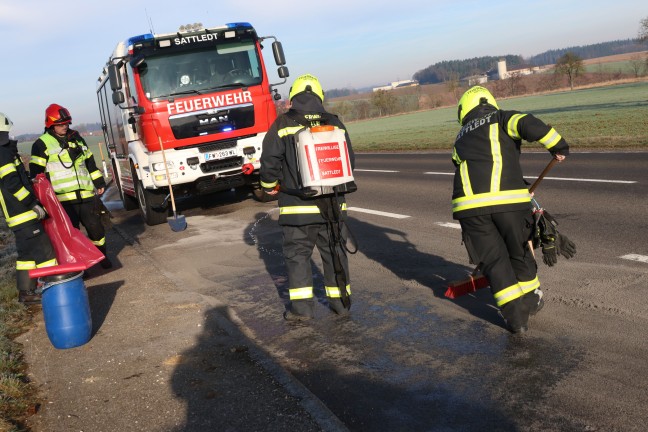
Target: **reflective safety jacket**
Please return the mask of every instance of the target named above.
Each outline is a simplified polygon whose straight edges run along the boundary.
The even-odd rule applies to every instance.
[[[336,116],[326,112],[317,98],[317,105],[311,101],[301,104],[301,95],[297,95],[293,100],[290,114],[280,115],[271,126],[264,139],[261,160],[260,178],[262,187],[268,189],[273,188],[278,184],[285,189],[300,189],[301,178],[298,168],[296,149],[296,134],[305,128],[300,123],[316,126],[323,124],[331,125],[344,130],[352,169],[354,165],[354,155],[349,137],[343,124]],[[280,225],[301,226],[305,225],[325,223],[325,219],[321,215],[315,199],[303,199],[297,196],[282,192],[280,188],[278,201],[280,212],[278,221]],[[342,221],[346,218],[347,208],[344,195],[340,195],[337,200],[340,206]],[[298,123],[293,117],[299,118]]]
[[[32,185],[25,168],[19,156],[17,150],[12,149],[10,144],[0,146],[0,204],[8,227],[13,231],[38,223],[38,215],[31,208],[38,203],[33,191]]]
[[[59,201],[72,203],[93,199],[95,190],[106,186],[101,171],[97,167],[92,153],[86,145],[84,140],[76,133],[72,139],[58,138],[46,131],[33,145],[30,166],[30,173],[33,178],[39,173],[46,172]]]
[[[507,211],[530,209],[531,198],[519,162],[522,140],[539,142],[552,154],[569,155],[569,146],[557,131],[532,115],[513,111],[498,110],[490,105],[483,105],[474,109],[465,117],[463,126],[458,134],[454,145],[452,159],[456,168],[452,199],[453,219],[461,219],[467,217]]]

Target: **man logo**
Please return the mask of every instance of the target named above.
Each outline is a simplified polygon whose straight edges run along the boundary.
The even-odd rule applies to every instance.
[[[202,126],[220,123],[227,122],[229,119],[227,115],[219,115],[221,116],[216,116],[204,119],[200,119],[199,121],[199,125]]]

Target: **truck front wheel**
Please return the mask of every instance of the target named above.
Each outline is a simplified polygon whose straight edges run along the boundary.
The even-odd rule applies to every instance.
[[[160,208],[164,201],[165,195],[161,193],[144,188],[142,182],[137,178],[136,185],[137,196],[141,213],[144,220],[147,225],[152,226],[165,223],[167,220],[168,211],[166,207],[164,209]]]

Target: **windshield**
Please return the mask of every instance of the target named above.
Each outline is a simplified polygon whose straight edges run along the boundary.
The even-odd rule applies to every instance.
[[[146,57],[145,62],[138,68],[143,89],[148,99],[187,94],[200,94],[221,88],[242,87],[260,84],[262,80],[262,70],[256,50],[254,42],[249,41],[222,44],[205,49],[171,53],[167,55]]]

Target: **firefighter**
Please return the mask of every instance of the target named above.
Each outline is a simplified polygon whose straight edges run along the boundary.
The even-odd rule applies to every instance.
[[[36,291],[37,282],[29,277],[28,270],[43,267],[57,265],[54,249],[49,238],[45,232],[41,222],[46,216],[46,212],[34,195],[32,184],[17,150],[17,142],[9,139],[9,133],[12,127],[12,121],[4,114],[0,112],[0,200],[4,217],[8,226],[14,234],[17,252],[16,271],[17,288],[20,302],[27,304],[40,303],[40,295]]]
[[[524,333],[528,328],[528,317],[537,313],[544,304],[537,274],[537,265],[528,243],[532,235],[533,223],[531,197],[519,161],[522,139],[531,142],[538,141],[560,162],[569,154],[569,146],[557,131],[532,115],[515,111],[500,110],[494,97],[485,87],[475,86],[465,92],[458,103],[458,120],[462,127],[457,136],[454,145],[452,159],[456,168],[452,198],[453,217],[460,222],[463,240],[472,261],[481,265],[481,271],[489,281],[496,303],[511,333]]]
[[[295,79],[289,93],[290,108],[288,112],[278,117],[272,125],[263,141],[260,176],[263,190],[270,195],[278,195],[279,223],[283,228],[283,253],[287,269],[290,301],[284,314],[286,320],[306,320],[314,317],[314,300],[311,256],[316,246],[322,259],[325,289],[330,310],[338,314],[346,314],[350,306],[350,289],[348,259],[344,245],[346,241],[346,230],[343,223],[346,218],[346,203],[343,195],[327,198],[309,198],[286,192],[300,189],[301,175],[298,168],[295,146],[296,134],[308,126],[331,125],[344,130],[352,168],[354,160],[350,139],[342,122],[334,115],[327,112],[323,106],[324,92],[317,78],[308,73]]]
[[[106,257],[100,263],[102,268],[107,269],[112,267],[112,263],[106,255],[105,234],[105,229],[95,203],[95,193],[97,198],[103,194],[106,184],[101,172],[97,167],[92,153],[88,148],[84,140],[76,130],[70,129],[72,118],[68,110],[57,104],[52,104],[46,108],[45,117],[45,132],[33,143],[30,162],[30,173],[32,178],[41,173],[46,173],[61,204],[70,218],[72,225],[77,229],[82,223],[89,238]]]

